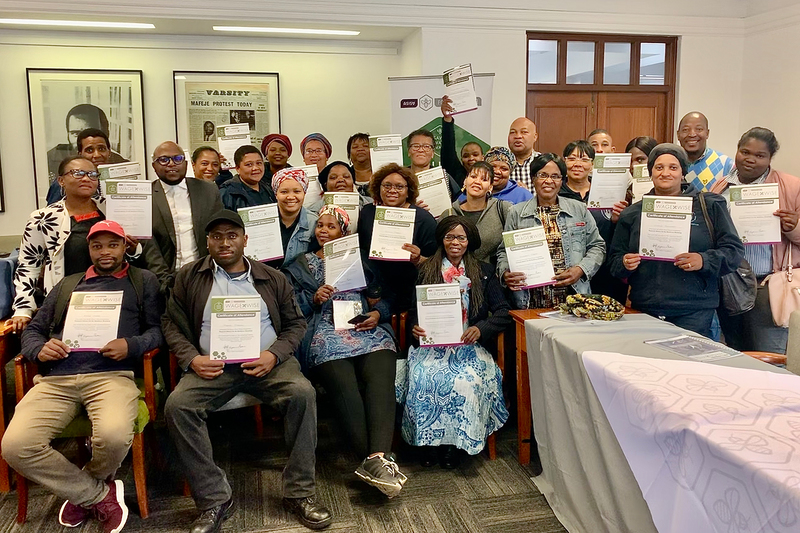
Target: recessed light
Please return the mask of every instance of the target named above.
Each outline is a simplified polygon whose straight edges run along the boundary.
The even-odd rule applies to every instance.
[[[127,29],[154,29],[155,25],[148,23],[118,22],[92,21],[47,20],[27,19],[0,19],[0,24],[15,25],[49,26],[66,27],[83,27],[104,28]]]
[[[213,30],[217,31],[234,32],[276,33],[289,34],[333,35],[344,36],[356,36],[360,34],[360,31],[340,30],[316,29],[286,28],[258,27],[238,26],[213,26]]]

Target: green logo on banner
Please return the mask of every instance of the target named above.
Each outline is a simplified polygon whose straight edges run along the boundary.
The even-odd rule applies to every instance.
[[[467,142],[474,142],[480,145],[484,154],[490,147],[488,143],[477,137],[467,130],[455,124],[454,126],[455,132],[455,144],[458,157],[460,158],[460,150]],[[432,163],[433,166],[440,166],[440,153],[442,138],[442,120],[439,116],[420,128],[429,130],[434,136],[436,146]],[[403,137],[404,163],[405,166],[410,166],[410,160],[408,156],[408,149],[409,137]]]

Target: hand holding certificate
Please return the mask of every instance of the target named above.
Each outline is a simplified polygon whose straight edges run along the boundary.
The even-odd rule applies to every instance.
[[[358,235],[350,235],[325,243],[323,247],[325,271],[325,283],[342,292],[352,290],[363,289],[367,285],[361,260]]]
[[[250,132],[250,128],[249,124],[239,124],[225,125],[217,126],[217,132],[216,130],[219,152],[226,159],[223,168],[228,169],[233,168],[235,150],[244,145],[251,144]]]
[[[677,256],[688,252],[691,226],[693,198],[676,196],[656,196],[644,195],[642,203],[639,250],[642,259],[674,261]]]
[[[730,214],[739,235],[744,244],[773,244],[781,242],[781,229],[780,218],[773,213],[780,209],[778,183],[756,185],[730,186]]]
[[[416,173],[419,189],[419,195],[418,199],[425,203],[429,212],[435,216],[448,210],[452,205],[446,176],[442,167],[434,167],[428,170]]]
[[[419,339],[420,346],[446,346],[463,344],[461,339],[464,331],[462,305],[459,283],[444,284],[420,285],[416,287],[418,319],[419,326],[426,334]]]
[[[554,270],[543,226],[537,226],[518,230],[503,232],[503,242],[505,247],[509,265],[509,271],[515,273],[521,273],[525,275],[525,280],[523,286],[513,288],[518,290],[554,284],[556,283]]]
[[[398,134],[389,134],[391,135],[370,136],[369,142],[372,172],[374,173],[383,166],[390,163],[395,163],[404,167],[402,137]]]
[[[630,164],[631,154],[597,154],[594,160],[594,166],[588,202],[588,209],[611,209],[615,204],[624,200],[631,177],[628,169]]]
[[[306,165],[297,167],[304,171],[308,179],[308,185],[303,204],[307,209],[319,200],[323,194],[322,188],[318,178],[319,174],[318,168],[315,163],[312,165]]]
[[[220,360],[230,363],[256,360],[260,357],[261,337],[261,297],[257,295],[239,295],[230,297],[216,296],[211,297],[211,318],[210,355],[212,360]]]
[[[102,195],[106,195],[106,180],[142,180],[142,174],[141,165],[137,162],[125,162],[113,164],[98,165],[99,178]]]
[[[353,234],[358,225],[358,221],[360,212],[360,198],[358,192],[325,192],[323,195],[323,204],[328,205],[337,205],[346,211],[350,220],[348,232]]]
[[[471,64],[465,64],[445,71],[443,74],[443,79],[447,94],[451,100],[451,105],[455,110],[450,114],[454,115],[478,109],[477,98]]]
[[[238,212],[245,225],[245,229],[248,239],[244,252],[246,256],[257,261],[267,261],[284,257],[280,227],[280,218],[277,204],[267,204],[249,208],[239,208]]]
[[[106,200],[107,218],[117,222],[122,226],[126,234],[139,239],[150,239],[152,235],[152,183],[148,180],[137,180],[133,181],[110,179],[106,181]]]
[[[414,209],[377,206],[375,210],[375,216],[369,256],[372,259],[394,261],[410,261],[411,253],[403,248],[403,244],[412,243],[416,213]]]
[[[70,351],[98,351],[111,341],[118,337],[119,320],[123,297],[123,291],[113,291],[109,292],[72,292],[62,335],[64,344],[70,347]]]

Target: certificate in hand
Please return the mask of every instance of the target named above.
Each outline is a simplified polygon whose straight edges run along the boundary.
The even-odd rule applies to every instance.
[[[642,203],[639,250],[642,259],[673,261],[676,256],[689,251],[693,198],[676,196],[658,196],[644,195]]]
[[[443,79],[447,95],[452,101],[451,105],[454,109],[452,115],[477,110],[478,106],[471,64],[466,64],[446,70],[443,74]]]
[[[237,124],[217,126],[216,132],[218,144],[220,154],[225,157],[226,161],[223,166],[224,169],[229,169],[234,167],[234,155],[236,150],[241,146],[251,144],[250,131],[249,124]]]
[[[537,226],[518,230],[503,232],[503,241],[506,251],[510,272],[519,272],[526,274],[524,289],[555,284],[553,264],[543,226]]]
[[[593,170],[590,191],[588,199],[588,209],[610,209],[618,202],[624,201],[631,178],[630,172],[626,169]]]
[[[373,173],[383,166],[390,163],[395,163],[404,167],[402,137],[398,134],[389,134],[391,135],[371,136],[369,139],[371,165]]]
[[[301,169],[305,172],[308,179],[308,185],[303,204],[307,209],[319,200],[323,194],[322,188],[318,178],[319,172],[316,164],[312,165],[308,165],[297,167]]]
[[[420,338],[420,346],[446,346],[463,344],[461,337],[464,331],[460,288],[458,283],[444,284],[420,285],[416,287],[418,319],[418,324],[425,332],[425,336]]]
[[[437,217],[442,213],[448,210],[452,204],[446,176],[442,167],[434,167],[428,170],[416,173],[419,187],[419,195],[418,199],[427,204],[429,212]]]
[[[260,358],[261,310],[261,297],[257,295],[239,295],[230,297],[212,296],[211,307],[211,319],[210,354],[211,360],[220,360],[230,363],[250,361]]]
[[[152,182],[148,180],[134,180],[134,181],[110,179],[106,181],[106,201],[107,219],[118,222],[123,228],[126,234],[139,239],[152,239]]]
[[[323,203],[326,205],[337,205],[346,211],[349,217],[350,221],[348,232],[352,234],[357,228],[360,211],[360,198],[357,192],[347,193],[349,192],[325,192],[323,195]]]
[[[248,241],[244,251],[246,256],[257,261],[266,261],[283,258],[283,252],[279,213],[277,204],[267,204],[259,206],[237,209],[245,225],[245,231],[248,237]]]
[[[339,292],[362,289],[367,286],[361,259],[358,236],[354,234],[325,243],[323,247],[325,271],[325,283],[333,287]]]
[[[653,189],[653,184],[646,165],[633,165],[632,188],[632,202],[634,203],[639,201]]]
[[[628,170],[630,166],[631,158],[631,153],[603,153],[596,155],[593,161],[593,169],[598,170],[609,170],[613,169]]]
[[[352,319],[362,313],[362,304],[360,301],[338,300],[332,300],[333,311],[334,329],[337,330],[347,330],[355,328],[355,324],[348,322]]]
[[[414,209],[377,206],[376,209],[369,255],[371,259],[394,261],[410,261],[410,253],[401,247],[407,243],[412,243],[416,213]]]
[[[111,291],[107,292],[72,292],[62,335],[63,342],[73,351],[97,351],[109,342],[118,338],[119,320],[123,297],[123,291]]]
[[[98,165],[99,179],[102,196],[107,195],[106,186],[106,181],[110,179],[123,180],[142,180],[142,172],[140,163],[136,162],[126,162],[121,163],[102,165]]]
[[[779,209],[779,194],[778,183],[768,184],[737,186],[730,186],[730,214],[739,235],[744,244],[773,244],[781,242],[781,233],[780,218],[772,214]]]

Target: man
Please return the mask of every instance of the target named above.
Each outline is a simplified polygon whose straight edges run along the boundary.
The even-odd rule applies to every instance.
[[[232,514],[234,505],[231,488],[222,469],[214,463],[213,452],[206,425],[207,414],[222,406],[239,392],[250,393],[281,412],[284,418],[284,434],[289,456],[283,475],[283,503],[307,528],[322,529],[332,522],[331,511],[315,501],[315,451],[317,439],[315,390],[301,373],[299,364],[294,354],[305,333],[306,322],[294,299],[293,290],[286,277],[278,271],[242,256],[247,240],[241,218],[232,211],[222,210],[211,217],[206,227],[209,256],[185,266],[179,273],[162,322],[169,346],[186,372],[167,401],[165,411],[168,427],[176,446],[196,504],[202,512],[191,528],[191,533],[211,533],[219,530],[223,521]],[[211,297],[258,294],[261,298],[260,352],[254,361],[237,364],[211,359]]]
[[[88,234],[89,252],[93,265],[85,273],[67,277],[52,290],[22,336],[22,355],[38,364],[41,377],[18,405],[2,442],[2,453],[5,460],[23,476],[43,486],[65,501],[59,512],[59,523],[68,527],[77,527],[91,516],[102,522],[106,533],[118,533],[125,524],[128,514],[121,481],[112,479],[131,446],[138,409],[139,390],[134,381],[134,369],[145,352],[159,346],[162,341],[157,301],[159,288],[157,278],[151,273],[125,263],[125,234],[118,222],[102,221],[92,226]],[[62,341],[70,297],[75,292],[122,292],[122,301],[116,339],[110,341],[97,351],[76,351]],[[92,423],[92,458],[82,470],[50,446],[51,440],[60,434],[84,408]]]
[[[709,191],[717,180],[722,179],[729,174],[733,166],[733,160],[725,155],[707,147],[707,142],[710,132],[707,119],[701,112],[690,112],[681,119],[677,133],[678,140],[680,144],[688,154],[690,164],[685,179],[689,184],[694,184],[697,189],[703,191]]]
[[[258,148],[252,145],[243,145],[234,152],[234,159],[237,176],[225,182],[220,189],[223,204],[225,208],[234,211],[240,208],[251,207],[277,202],[272,186],[263,179],[265,167],[263,156]]]
[[[532,121],[525,117],[521,117],[513,121],[510,127],[508,137],[508,146],[516,160],[516,164],[512,170],[511,179],[519,183],[529,190],[533,190],[533,180],[530,174],[530,166],[534,158],[540,154],[533,149],[534,144],[538,138],[536,127]]]
[[[203,230],[211,214],[223,208],[218,188],[212,182],[196,179],[186,179],[187,161],[183,149],[171,140],[158,145],[152,156],[152,166],[159,179],[153,184],[153,237],[144,248],[144,255],[147,267],[157,275],[165,294],[171,286],[175,274],[181,267],[207,255],[205,236]]]
[[[436,145],[434,136],[429,130],[423,129],[419,129],[410,133],[408,139],[408,150],[407,154],[411,163],[410,168],[414,174],[430,169],[434,155]],[[444,168],[444,173],[448,180],[448,184],[451,200],[455,200],[458,196],[460,192],[460,188],[453,178]],[[427,206],[419,200],[418,205],[427,209]]]
[[[109,149],[110,144],[108,137],[104,131],[94,128],[89,128],[80,132],[77,136],[76,141],[76,145],[78,153],[85,158],[90,160],[96,165],[108,164],[111,160],[112,156],[117,156],[113,159],[115,163],[128,161]],[[47,198],[47,204],[50,205],[62,199],[64,195],[61,187],[56,178],[52,183],[48,191]]]
[[[595,154],[606,153],[615,153],[616,150],[609,132],[604,129],[595,129],[588,136],[587,140],[595,151]]]

